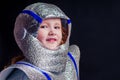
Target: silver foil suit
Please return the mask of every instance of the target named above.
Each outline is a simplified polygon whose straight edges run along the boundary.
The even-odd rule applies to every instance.
[[[68,52],[70,52],[73,56],[75,60],[79,71],[79,65],[80,56],[80,52],[78,46],[74,45],[69,46],[69,40],[71,32],[71,22],[69,22],[70,19],[65,14],[62,10],[55,5],[46,3],[42,3],[38,2],[39,3],[35,3],[28,6],[17,16],[15,24],[14,33],[15,39],[19,47],[22,51],[25,57],[25,60],[22,61],[24,61],[34,65],[34,66],[39,68],[49,74],[52,80],[78,80],[78,78],[76,75],[75,67],[74,66],[71,60],[68,56]],[[68,35],[67,39],[65,43],[59,46],[59,49],[55,50],[51,50],[44,47],[43,46],[41,42],[37,39],[37,32],[39,28],[39,26],[42,21],[43,20],[48,18],[62,18],[68,20]],[[31,67],[25,65],[19,64],[14,64],[9,67],[1,72],[0,76],[2,80],[6,80],[5,77],[1,77],[3,74],[7,76],[14,68],[20,69],[19,70],[26,74],[27,79],[21,76],[20,77],[19,71],[14,78],[8,79],[9,80],[47,80],[47,78],[41,73],[35,69]],[[79,74],[79,72],[78,71],[78,76]],[[32,14],[34,15],[31,15]]]

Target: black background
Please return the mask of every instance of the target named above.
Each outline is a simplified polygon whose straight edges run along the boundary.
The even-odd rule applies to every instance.
[[[72,24],[72,29],[70,41],[71,44],[77,44],[80,48],[81,52],[80,65],[80,79],[83,80],[120,80],[120,2],[115,0],[111,1],[112,0],[107,1],[97,0],[12,0],[8,2],[6,1],[1,2],[1,6],[0,10],[1,10],[0,24],[2,24],[0,27],[0,70],[2,70],[4,65],[6,65],[11,58],[16,55],[19,54],[20,51],[14,39],[13,32],[14,24],[16,17],[21,11],[23,9],[28,5],[34,2],[38,1],[43,2],[52,3],[58,6],[71,18]]]

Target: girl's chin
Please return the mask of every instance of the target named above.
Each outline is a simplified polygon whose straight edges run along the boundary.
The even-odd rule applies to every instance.
[[[47,48],[51,50],[55,50],[58,49],[58,46],[44,46]]]

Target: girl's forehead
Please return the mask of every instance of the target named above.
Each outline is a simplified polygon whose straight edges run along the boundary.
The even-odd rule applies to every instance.
[[[57,24],[61,24],[61,19],[59,18],[50,18],[48,19],[44,19],[41,24],[44,23],[50,23],[53,24],[51,23]]]
[[[61,19],[59,18],[45,18],[47,19],[43,19],[43,21],[55,20],[60,20],[61,22]]]

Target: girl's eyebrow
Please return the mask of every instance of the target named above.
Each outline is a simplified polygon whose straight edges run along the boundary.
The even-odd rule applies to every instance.
[[[42,25],[47,25],[47,23],[43,22],[45,23],[39,24]]]
[[[55,25],[62,25],[59,23],[55,23]]]

